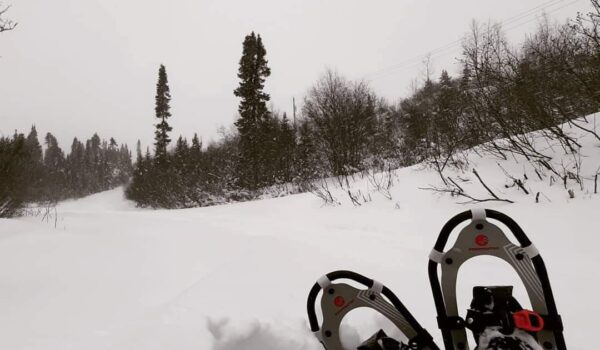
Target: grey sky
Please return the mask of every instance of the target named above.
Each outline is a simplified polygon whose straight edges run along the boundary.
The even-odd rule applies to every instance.
[[[237,84],[237,68],[244,36],[253,30],[263,37],[272,73],[266,87],[275,108],[291,114],[293,96],[301,104],[304,93],[328,66],[351,78],[366,78],[377,93],[391,101],[407,96],[411,80],[422,76],[422,58],[413,58],[456,41],[467,31],[473,18],[480,21],[513,19],[507,25],[509,37],[516,40],[535,27],[535,19],[545,10],[551,18],[561,21],[589,8],[588,0],[400,0],[378,1],[340,0],[265,0],[211,1],[189,0],[3,0],[13,5],[7,16],[20,23],[15,31],[0,34],[0,132],[5,135],[17,130],[27,132],[32,124],[36,124],[41,136],[49,130],[56,135],[63,149],[68,150],[74,136],[84,140],[96,131],[104,138],[112,137],[133,147],[138,138],[146,146],[152,144],[154,95],[159,63],[166,65],[172,93],[172,112],[173,140],[181,133],[189,138],[196,132],[206,141],[217,138],[217,127],[231,125],[236,117],[238,100],[231,93]],[[454,71],[452,63],[461,51],[458,44],[433,57],[434,74],[438,76],[442,68]]]

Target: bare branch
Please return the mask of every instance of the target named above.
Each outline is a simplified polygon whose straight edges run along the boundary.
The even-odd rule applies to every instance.
[[[19,24],[9,19],[3,19],[2,16],[10,9],[10,5],[5,7],[6,8],[0,9],[0,33],[6,31],[12,30]]]
[[[453,185],[457,187],[457,188],[460,192],[464,192],[464,189],[460,186],[450,177],[448,177],[448,179]]]
[[[475,168],[473,168],[473,172],[480,182],[485,189],[497,200],[501,200],[483,181],[479,175]],[[507,201],[509,200],[505,200],[503,201]],[[511,202],[512,204],[512,201]]]
[[[470,199],[470,201],[464,202],[459,202],[459,204],[466,204],[486,202],[493,201],[497,201],[511,203],[515,203],[512,201],[507,199],[495,198],[490,198],[482,199],[476,198],[468,194],[463,192],[459,192],[459,191],[455,189],[443,188],[438,188],[431,186],[433,187],[418,188],[422,190],[427,190],[442,193],[449,193],[454,196],[454,195],[464,197]]]

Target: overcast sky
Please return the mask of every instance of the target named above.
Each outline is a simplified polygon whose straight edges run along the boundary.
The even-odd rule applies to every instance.
[[[367,79],[377,93],[393,102],[408,94],[411,81],[422,76],[422,55],[432,51],[434,73],[437,77],[443,68],[455,73],[453,64],[460,53],[459,39],[467,32],[472,19],[504,21],[510,38],[517,40],[534,29],[536,20],[544,11],[553,19],[561,21],[589,8],[588,0],[393,0],[382,1],[346,0],[241,0],[234,1],[170,0],[3,0],[4,4],[13,4],[7,16],[20,23],[15,31],[0,33],[0,133],[11,135],[15,129],[27,133],[32,124],[36,124],[41,139],[48,130],[56,135],[63,149],[68,151],[73,137],[87,139],[96,131],[103,138],[113,137],[133,147],[138,138],[145,146],[152,144],[154,96],[158,68],[161,63],[166,64],[172,95],[172,139],[182,134],[190,139],[195,131],[207,142],[217,138],[219,126],[230,126],[236,118],[238,99],[232,94],[238,82],[236,75],[244,36],[253,30],[262,36],[272,72],[265,89],[271,95],[274,108],[291,114],[293,96],[300,106],[304,94],[328,66],[351,79]],[[442,47],[448,48],[440,52],[435,50]]]

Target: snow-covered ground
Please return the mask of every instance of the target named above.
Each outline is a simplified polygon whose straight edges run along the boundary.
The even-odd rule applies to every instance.
[[[417,189],[441,183],[436,173],[417,166],[396,171],[390,200],[368,186],[368,181],[357,176],[352,188],[370,194],[372,201],[353,207],[345,190],[333,189],[340,206],[323,206],[321,200],[309,193],[281,198],[204,208],[166,211],[137,209],[123,198],[122,188],[59,204],[57,221],[31,217],[0,221],[0,349],[114,349],[313,350],[321,349],[308,330],[306,315],[306,295],[320,275],[338,269],[351,269],[381,281],[394,291],[424,326],[440,341],[426,270],[427,257],[441,227],[452,215],[473,207],[455,203],[464,200]],[[528,174],[527,188],[534,194],[524,195],[517,187],[505,188],[507,179],[493,159],[483,159],[474,154],[469,157],[485,181],[500,195],[517,203],[486,202],[486,206],[510,214],[530,236],[544,256],[565,326],[566,339],[570,349],[588,349],[594,342],[600,305],[597,298],[600,233],[600,195],[594,195],[590,176],[600,164],[600,143],[588,135],[583,139],[584,191],[573,181],[568,182],[577,197],[571,200],[560,181],[549,188],[549,175],[541,182],[520,157],[499,163],[516,178]],[[461,272],[461,309],[466,310],[473,284],[516,284],[516,276],[506,264],[482,257],[466,265]],[[346,333],[349,345],[385,324],[379,316],[358,311],[350,315]],[[459,175],[472,181],[460,184],[472,194],[487,197],[483,188],[469,171]],[[542,191],[541,202],[535,204],[534,193]],[[524,292],[521,286],[516,293],[523,300]],[[563,152],[557,148],[548,152]]]

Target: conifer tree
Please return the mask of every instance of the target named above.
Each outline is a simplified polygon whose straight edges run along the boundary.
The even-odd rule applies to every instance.
[[[136,144],[136,164],[140,164],[142,160],[141,142],[138,138],[138,140]]]
[[[42,153],[42,148],[39,142],[38,137],[37,131],[35,125],[31,129],[31,130],[26,139],[26,143],[31,155],[32,161],[39,163],[41,163],[43,158]]]
[[[203,180],[203,170],[206,165],[203,158],[202,149],[202,140],[201,142],[197,135],[195,132],[189,151],[189,160],[190,164],[189,168],[190,173],[188,176],[190,179],[189,183],[194,187],[200,186]]]
[[[263,91],[265,80],[270,74],[270,69],[267,65],[266,52],[260,36],[253,32],[244,39],[242,56],[240,60],[238,76],[240,80],[238,88],[234,90],[234,95],[241,98],[238,110],[241,115],[235,124],[239,132],[240,138],[240,149],[238,169],[239,181],[243,187],[254,189],[259,187],[261,163],[261,128],[269,115],[266,104],[271,97]]]
[[[41,190],[41,180],[43,176],[43,155],[42,148],[39,142],[36,128],[33,126],[25,141],[26,157],[24,160],[26,171],[23,175],[26,177],[25,181],[27,182],[28,186],[25,197],[28,200],[36,198],[39,194]]]
[[[25,201],[24,194],[27,184],[24,180],[23,176],[27,171],[24,167],[23,159],[27,157],[26,140],[23,134],[19,134],[15,131],[13,138],[0,137],[0,217],[9,217],[18,215],[22,206]]]
[[[74,138],[71,148],[71,152],[67,157],[67,182],[72,196],[81,196],[89,193],[86,186],[85,157],[85,149],[83,144],[76,138]]]
[[[197,133],[195,133],[193,138],[192,140],[191,151],[193,156],[195,157],[201,155],[202,143],[199,139]]]
[[[156,94],[155,101],[155,117],[160,119],[160,123],[156,124],[155,139],[155,159],[158,164],[163,165],[167,162],[167,147],[171,140],[169,138],[168,134],[173,128],[168,124],[167,119],[171,117],[170,108],[170,102],[171,98],[165,66],[161,64],[159,71]]]
[[[294,153],[294,159],[296,171],[295,174],[297,181],[306,182],[319,176],[323,176],[326,174],[320,172],[318,168],[319,164],[322,163],[318,157],[318,150],[316,144],[315,131],[312,130],[310,122],[306,120],[302,120],[299,124],[298,129],[298,141]]]
[[[189,150],[189,146],[187,140],[181,136],[179,136],[178,140],[177,140],[174,152],[174,157],[177,165],[179,166],[183,166],[186,164],[188,156]],[[177,169],[180,170],[182,169]]]
[[[279,159],[280,165],[280,179],[285,182],[288,182],[292,180],[293,167],[295,147],[296,146],[295,131],[291,125],[285,112],[281,121],[279,143],[280,155]]]
[[[62,190],[63,190],[65,183],[65,160],[63,151],[59,146],[56,138],[51,133],[47,133],[45,140],[47,146],[44,157],[45,175],[47,195],[47,199],[53,201],[60,199]]]

